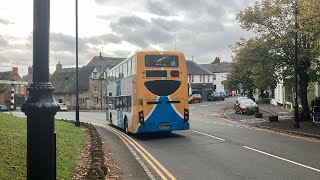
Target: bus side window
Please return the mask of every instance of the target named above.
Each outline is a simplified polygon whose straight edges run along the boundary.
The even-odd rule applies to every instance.
[[[132,75],[134,75],[136,71],[136,59],[134,56],[132,59]]]
[[[132,59],[129,59],[128,62],[128,76],[131,76],[132,74],[132,65],[131,67],[132,63]]]
[[[114,109],[115,100],[114,97],[109,97],[108,99],[108,103],[109,109]]]
[[[115,108],[116,110],[120,110],[121,105],[120,102],[120,97],[115,97]]]
[[[131,96],[127,96],[127,109],[130,113],[131,109],[131,103],[132,105],[131,100]]]
[[[127,111],[127,96],[123,96],[122,99],[122,111]]]

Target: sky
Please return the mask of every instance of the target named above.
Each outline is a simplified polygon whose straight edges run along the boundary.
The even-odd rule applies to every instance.
[[[231,62],[232,52],[228,45],[233,44],[242,37],[249,37],[253,34],[242,29],[236,19],[236,14],[247,7],[253,5],[255,0],[138,0],[134,1],[112,0],[78,0],[79,63],[80,67],[87,64],[92,58],[102,52],[102,56],[117,57],[127,57],[139,50],[163,50],[183,52],[188,60],[192,59],[198,63],[211,63],[217,55],[223,61]],[[33,0],[0,0],[0,71],[8,71],[17,66],[21,77],[27,73],[28,66],[32,66],[33,4]],[[55,70],[56,65],[59,61],[64,67],[75,67],[75,0],[52,0],[50,6],[50,44],[49,65],[51,75]]]

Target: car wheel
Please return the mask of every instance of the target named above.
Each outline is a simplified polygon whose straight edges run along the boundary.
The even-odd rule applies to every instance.
[[[194,102],[194,100],[192,100],[191,99],[190,104],[193,104]]]
[[[236,109],[234,109],[235,113],[237,114],[238,113]]]
[[[199,104],[200,103],[203,101],[199,100]]]
[[[240,110],[240,114],[243,115],[244,114],[243,110]]]

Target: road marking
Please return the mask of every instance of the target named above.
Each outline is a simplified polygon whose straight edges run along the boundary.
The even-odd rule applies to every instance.
[[[320,170],[306,165],[304,165],[300,163],[286,159],[275,155],[272,155],[272,154],[261,151],[247,146],[242,146],[245,148],[253,151],[258,152],[262,154],[264,154],[271,157],[285,161],[299,166],[309,169],[319,172],[320,172]]]
[[[196,108],[194,107],[190,107],[189,105],[189,109]]]
[[[137,161],[138,161],[145,171],[150,178],[152,180],[156,180],[155,178],[145,164],[137,154],[131,147],[125,139],[111,130],[108,131],[110,131],[117,135],[123,142],[128,148],[130,151],[135,157]]]
[[[211,135],[197,131],[193,130],[190,131],[192,131],[196,133],[197,133],[211,137],[222,141],[224,141],[226,140],[212,135]]]
[[[204,107],[205,106],[209,106],[207,105],[199,105]]]
[[[134,140],[129,136],[120,131],[115,129],[111,129],[111,127],[105,127],[108,129],[116,133],[121,136],[129,142],[146,160],[159,175],[163,179],[167,179],[161,172],[153,163],[154,162],[169,178],[173,180],[176,180],[176,178],[163,166],[145,149],[137,142]],[[143,152],[140,151],[142,150]],[[147,155],[148,157],[145,156]],[[152,160],[153,162],[150,161]]]

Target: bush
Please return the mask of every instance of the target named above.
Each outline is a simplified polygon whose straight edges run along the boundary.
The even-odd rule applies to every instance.
[[[245,113],[248,115],[254,115],[255,112],[254,109],[248,107],[245,109]]]

